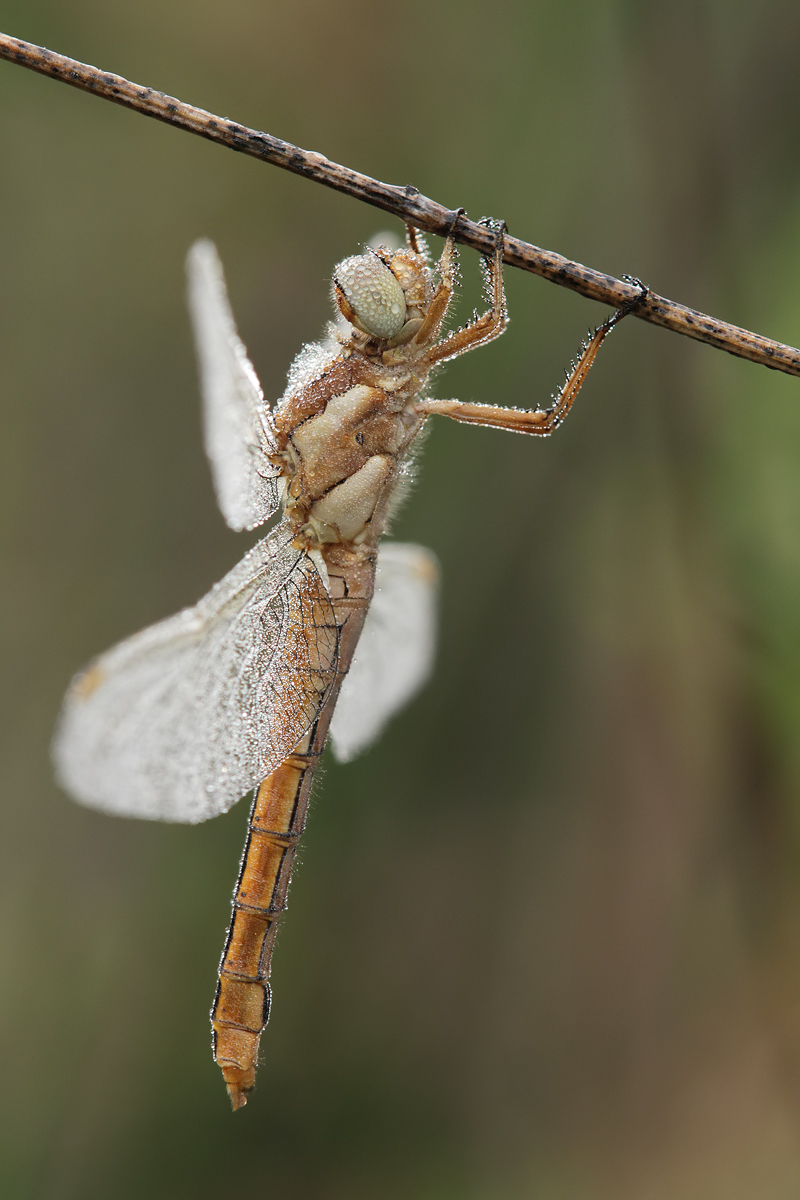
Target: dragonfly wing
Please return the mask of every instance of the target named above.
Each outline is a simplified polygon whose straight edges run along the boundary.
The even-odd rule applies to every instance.
[[[420,546],[385,542],[379,549],[374,594],[350,670],[342,686],[330,728],[333,751],[339,761],[350,761],[376,739],[390,719],[425,683],[431,671],[435,646],[435,622],[438,564],[432,552]]]
[[[193,245],[187,258],[188,296],[196,343],[203,401],[205,448],[210,461],[219,506],[228,525],[236,530],[251,529],[264,522],[277,509],[279,501],[279,469],[267,456],[275,450],[270,416],[258,378],[238,335],[229,303],[220,259],[213,243],[202,239]]]
[[[119,815],[195,823],[224,812],[279,765],[313,723],[336,673],[338,633],[327,590],[309,555],[291,546],[291,533],[282,525],[260,543],[198,604],[135,635],[102,656],[74,680],[66,698],[53,748],[59,782],[81,802]]]

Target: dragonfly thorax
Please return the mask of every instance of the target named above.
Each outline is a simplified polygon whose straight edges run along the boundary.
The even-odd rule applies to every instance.
[[[359,544],[376,540],[382,531],[389,500],[399,477],[402,463],[421,422],[400,396],[375,385],[378,380],[356,384],[329,398],[323,410],[303,420],[287,434],[285,454],[290,480],[287,491],[287,514],[309,547],[339,542]],[[348,364],[357,369],[357,361]]]
[[[336,351],[328,358],[312,356],[317,367],[306,374],[303,370],[290,371],[290,386],[274,413],[274,426],[285,482],[286,512],[300,543],[312,550],[338,543],[351,547],[377,546],[390,512],[392,497],[406,476],[405,465],[423,419],[414,407],[431,371],[424,355],[437,334],[443,312],[429,317],[434,295],[432,273],[425,257],[411,249],[396,251],[382,248],[343,260],[333,272],[333,299],[351,326],[350,334],[338,333]]]

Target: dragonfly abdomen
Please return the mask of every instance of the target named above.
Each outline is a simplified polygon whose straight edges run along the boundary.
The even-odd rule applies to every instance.
[[[338,630],[338,657],[336,677],[314,723],[290,755],[257,787],[248,822],[248,832],[232,903],[233,911],[219,970],[219,979],[211,1015],[214,1058],[221,1069],[234,1109],[244,1106],[255,1082],[260,1034],[268,1021],[271,998],[269,979],[272,953],[280,915],[285,911],[297,845],[304,831],[314,772],[325,745],[339,690],[350,665],[372,595],[376,553],[365,550],[352,552],[331,546],[324,551],[332,604]]]
[[[268,1020],[271,997],[269,975],[277,922],[285,909],[297,844],[303,831],[313,771],[320,754],[309,748],[305,754],[299,746],[256,790],[248,825],[248,833],[233,901],[233,911],[220,966],[219,980],[212,1012],[214,1058],[221,1068],[234,1108],[240,1107],[254,1084],[260,1034]],[[308,735],[303,742],[317,740]]]

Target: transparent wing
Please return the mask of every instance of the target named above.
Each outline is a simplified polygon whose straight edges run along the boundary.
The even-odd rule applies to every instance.
[[[74,681],[66,697],[53,748],[59,782],[82,803],[120,815],[194,823],[224,812],[283,761],[315,719],[336,671],[338,637],[333,610],[324,584],[310,556],[291,546],[291,533],[282,525],[260,543],[198,604],[131,637],[102,656]]]
[[[279,501],[278,482],[279,470],[267,457],[275,449],[270,416],[258,379],[237,332],[227,295],[222,267],[215,246],[207,239],[193,244],[187,259],[188,297],[197,350],[203,401],[205,448],[210,461],[219,506],[228,525],[237,530],[252,529],[265,521],[277,509]]]
[[[386,542],[379,548],[377,563],[375,591],[353,661],[340,693],[330,729],[333,751],[339,761],[350,761],[376,739],[390,719],[425,683],[431,671],[435,648],[436,598],[438,583],[438,566],[434,554],[421,546]]]

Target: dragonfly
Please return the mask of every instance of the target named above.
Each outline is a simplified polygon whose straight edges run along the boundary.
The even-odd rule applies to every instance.
[[[235,1110],[244,1105],[255,1083],[260,1039],[271,1005],[270,973],[275,935],[287,898],[298,841],[304,830],[314,772],[329,737],[335,757],[346,762],[373,742],[395,712],[419,690],[430,672],[435,638],[436,561],[430,550],[380,539],[408,480],[418,437],[431,415],[532,435],[547,436],[563,422],[607,334],[633,305],[618,309],[586,340],[562,388],[546,409],[520,409],[431,398],[430,375],[442,364],[501,335],[508,321],[503,279],[503,223],[485,219],[495,250],[482,257],[487,310],[456,331],[444,331],[458,277],[453,228],[435,265],[420,233],[409,225],[403,248],[379,245],[339,262],[332,275],[332,297],[337,318],[322,341],[306,346],[289,369],[287,390],[270,407],[235,326],[218,253],[207,239],[195,243],[188,256],[189,302],[198,354],[206,447],[222,517],[234,531],[255,530],[281,510],[276,524],[199,603],[132,636],[98,658],[72,680],[53,741],[58,782],[80,803],[121,816],[195,824],[226,812],[248,793],[254,794],[211,1015],[213,1052]]]

